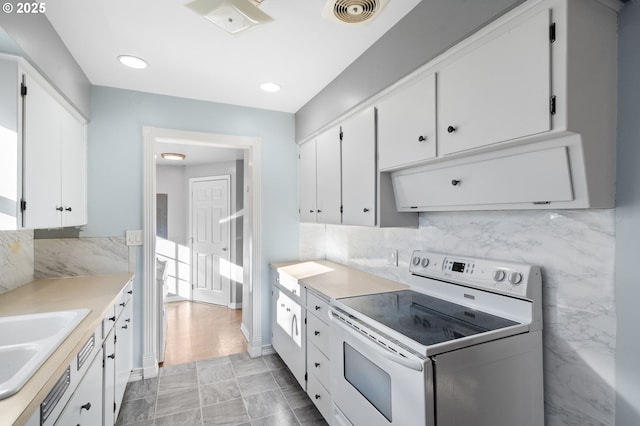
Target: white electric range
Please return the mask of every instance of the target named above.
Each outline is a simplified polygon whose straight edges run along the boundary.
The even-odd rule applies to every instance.
[[[543,404],[541,274],[539,266],[465,257],[415,250],[410,263],[411,289],[333,300],[331,311],[332,398],[334,402],[333,424],[372,426],[383,425],[484,426],[538,426],[544,424]]]

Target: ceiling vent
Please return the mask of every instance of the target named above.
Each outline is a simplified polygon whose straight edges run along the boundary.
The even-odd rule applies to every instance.
[[[260,10],[258,7],[263,0],[195,0],[185,5],[222,28],[228,32],[234,34],[260,24],[274,20],[268,15]]]
[[[323,16],[328,18],[337,20],[344,23],[351,24],[365,24],[371,22],[382,10],[388,2],[388,0],[328,0],[323,11]]]

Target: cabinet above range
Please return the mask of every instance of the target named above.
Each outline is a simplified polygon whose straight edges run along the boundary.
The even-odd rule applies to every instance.
[[[505,209],[614,208],[615,180],[616,73],[616,4],[594,0],[530,0],[445,53],[390,92],[379,103],[379,148],[381,170],[391,173],[398,211],[500,210]],[[407,137],[413,144],[407,147],[394,136],[388,136],[383,127],[410,128],[417,120],[409,114],[405,117],[385,113],[385,107],[408,90],[414,98],[421,96],[419,91],[410,89],[435,78],[437,87],[432,97],[422,93],[422,105],[436,104],[435,110],[421,116],[420,123],[436,122],[435,128],[422,129]],[[431,143],[436,153],[427,158],[423,157],[424,143]],[[435,138],[428,142],[419,140],[425,132],[435,133]]]
[[[33,68],[24,59],[7,55],[0,55],[0,132],[0,146],[4,152],[0,164],[0,229],[36,229],[83,225],[87,223],[86,192],[86,120]]]

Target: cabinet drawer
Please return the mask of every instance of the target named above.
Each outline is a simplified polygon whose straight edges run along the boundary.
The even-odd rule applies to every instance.
[[[116,317],[119,317],[126,305],[131,300],[133,291],[132,290],[132,281],[130,281],[123,289],[119,297],[115,307],[116,311]]]
[[[330,361],[315,345],[311,344],[307,346],[307,371],[317,379],[330,393],[331,389],[330,382]]]
[[[485,205],[508,203],[544,203],[573,200],[573,193],[566,146],[551,149],[508,156],[435,169],[431,168],[423,168],[405,172],[397,172],[393,174],[394,187],[398,209],[412,211],[426,210],[430,207]]]
[[[328,323],[329,319],[329,304],[325,301],[313,293],[307,290],[307,304],[306,302],[307,311],[310,312],[316,316],[323,322]]]
[[[318,348],[326,355],[329,351],[330,340],[329,337],[329,326],[320,320],[316,316],[312,314],[307,316],[307,337],[311,343],[312,343]]]
[[[309,396],[320,412],[327,421],[331,418],[332,408],[332,403],[331,398],[329,393],[315,377],[313,374],[308,376],[307,392]]]

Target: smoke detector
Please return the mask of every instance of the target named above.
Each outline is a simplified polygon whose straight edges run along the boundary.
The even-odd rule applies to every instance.
[[[371,22],[382,10],[388,2],[388,0],[328,0],[323,11],[323,16],[332,19],[349,24],[365,24]]]
[[[263,0],[195,0],[185,5],[231,34],[235,34],[242,31],[257,25],[272,21],[273,19],[258,8]]]

